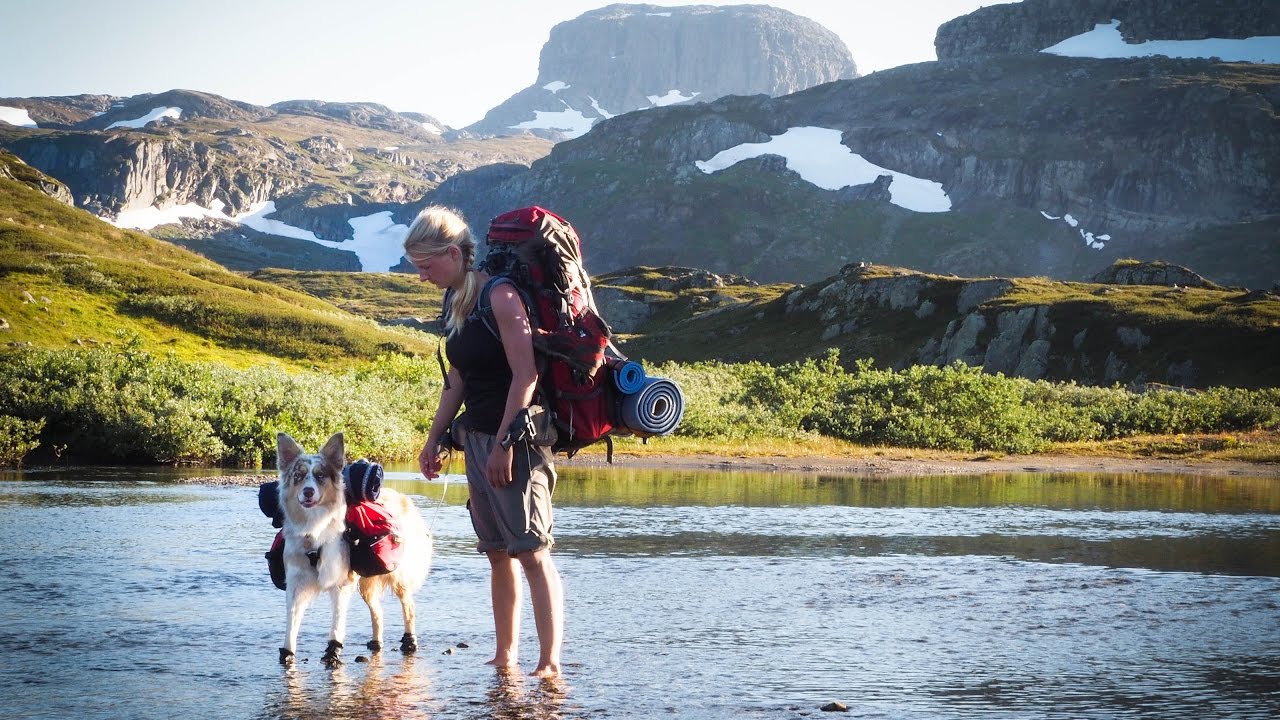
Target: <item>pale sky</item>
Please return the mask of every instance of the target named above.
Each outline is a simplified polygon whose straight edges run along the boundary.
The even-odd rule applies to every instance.
[[[125,96],[180,88],[209,92],[262,106],[289,99],[377,102],[400,112],[424,112],[456,128],[480,120],[485,112],[536,81],[539,52],[554,25],[610,3],[606,0],[365,0],[200,0],[0,0],[6,31],[0,54],[0,98],[92,93]],[[776,0],[765,3],[815,20],[843,38],[861,74],[936,58],[932,42],[939,24],[1000,0]],[[722,0],[663,4],[664,6],[746,4]]]

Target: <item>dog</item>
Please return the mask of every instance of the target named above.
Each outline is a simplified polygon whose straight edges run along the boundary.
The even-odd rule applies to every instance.
[[[347,505],[342,471],[345,464],[345,449],[343,433],[334,434],[317,454],[309,454],[286,433],[277,434],[277,465],[279,476],[279,500],[283,520],[287,618],[285,641],[279,651],[281,664],[291,663],[295,655],[297,638],[305,610],[320,592],[328,592],[332,603],[332,623],[329,642],[321,661],[329,666],[339,664],[352,592],[357,588],[370,610],[373,638],[366,644],[373,652],[381,651],[383,634],[381,596],[389,588],[401,602],[404,621],[401,652],[416,652],[414,593],[423,585],[431,567],[432,539],[420,513],[407,496],[388,488],[382,489],[377,499],[398,519],[403,547],[402,563],[391,573],[361,578],[351,569],[349,548],[344,536]]]

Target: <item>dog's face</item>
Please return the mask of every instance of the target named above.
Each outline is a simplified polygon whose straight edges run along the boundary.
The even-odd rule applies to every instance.
[[[305,509],[321,506],[329,506],[344,501],[342,470],[345,460],[344,439],[342,433],[334,434],[317,454],[307,454],[300,445],[285,433],[279,433],[277,439],[277,466],[279,474],[281,504],[287,513],[292,502]]]

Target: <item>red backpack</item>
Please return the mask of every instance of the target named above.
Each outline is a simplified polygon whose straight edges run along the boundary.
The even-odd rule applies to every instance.
[[[402,539],[395,519],[384,505],[375,501],[365,500],[348,506],[344,536],[349,546],[351,568],[358,574],[365,577],[379,575],[394,571],[401,563],[403,552]]]
[[[539,373],[539,403],[551,412],[558,438],[551,449],[571,457],[580,449],[603,439],[608,445],[608,459],[612,460],[612,442],[609,434],[617,425],[613,385],[605,366],[610,357],[625,359],[610,343],[611,330],[599,314],[590,290],[590,280],[583,267],[579,236],[567,220],[544,208],[533,206],[505,212],[491,220],[487,235],[488,252],[479,269],[492,276],[479,296],[479,314],[494,335],[499,335],[488,298],[493,285],[509,281],[523,299],[534,335],[533,342]]]

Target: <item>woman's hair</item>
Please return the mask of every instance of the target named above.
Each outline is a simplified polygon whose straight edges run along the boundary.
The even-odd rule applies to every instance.
[[[465,282],[461,290],[449,293],[450,303],[445,309],[446,329],[450,337],[460,330],[475,303],[479,289],[476,274],[472,268],[475,258],[475,243],[466,222],[458,212],[446,207],[434,205],[423,208],[412,224],[404,243],[405,255],[413,262],[423,261],[432,256],[444,253],[453,245],[459,248],[466,271]]]

